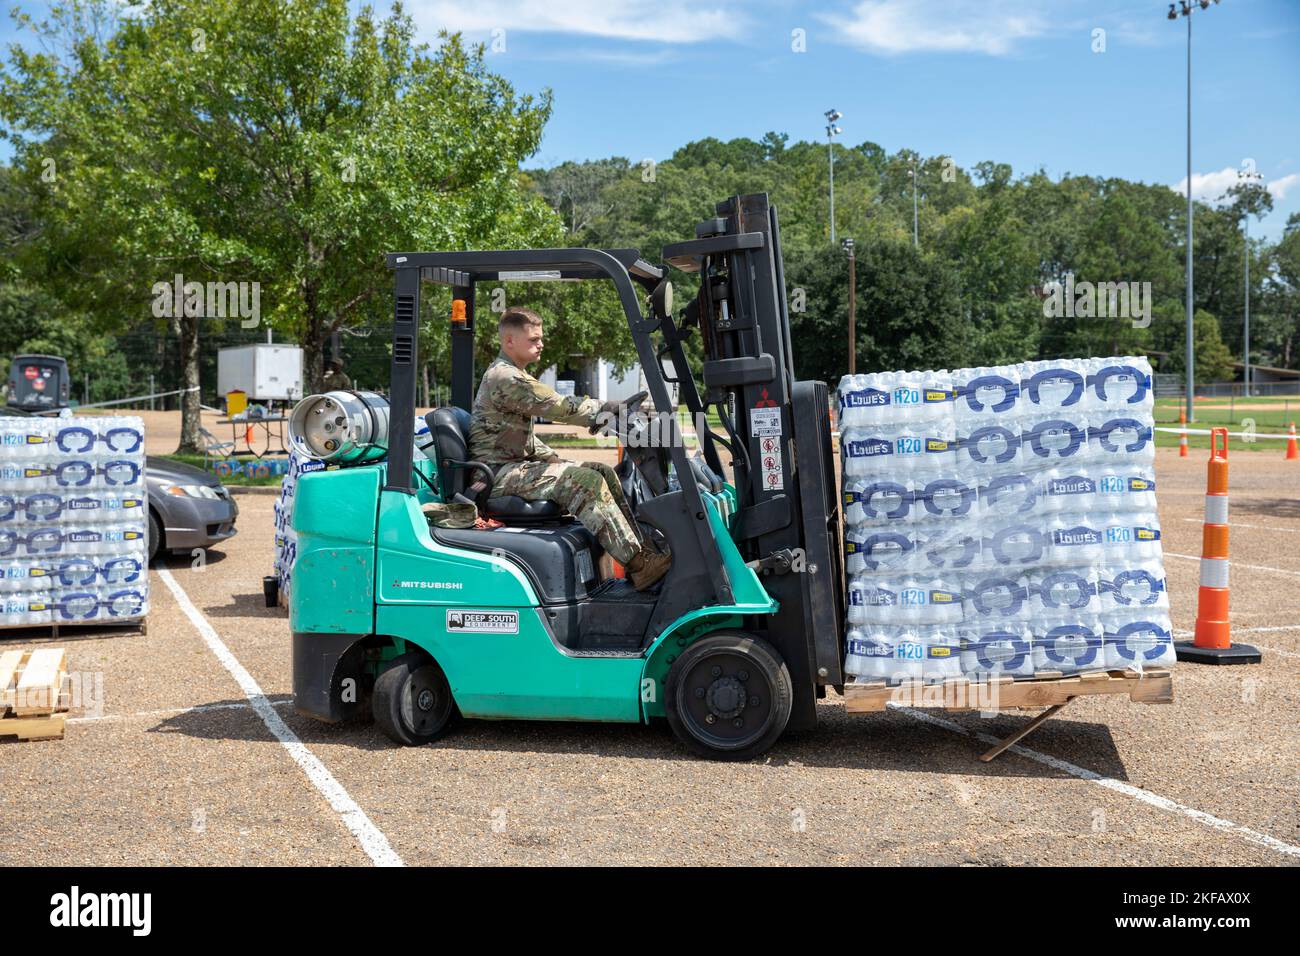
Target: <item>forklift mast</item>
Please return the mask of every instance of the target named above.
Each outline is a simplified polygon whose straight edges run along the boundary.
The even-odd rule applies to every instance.
[[[699,428],[707,464],[718,471],[717,444],[725,442],[731,449],[738,505],[734,536],[745,559],[760,562],[765,586],[781,608],[768,622],[768,636],[786,658],[797,693],[791,727],[807,726],[812,700],[799,701],[801,686],[842,685],[842,629],[845,595],[827,384],[796,380],[777,212],[764,193],[734,197],[717,205],[716,216],[697,225],[696,239],[669,245],[662,250],[665,264],[700,275],[699,293],[685,311],[680,329],[669,319],[662,332],[675,369],[687,369],[681,342],[698,329],[704,349],[702,397],[686,375],[680,393],[693,414],[714,406],[728,434],[725,440]]]

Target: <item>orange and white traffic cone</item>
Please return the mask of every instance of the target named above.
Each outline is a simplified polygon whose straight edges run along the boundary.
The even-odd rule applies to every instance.
[[[1186,422],[1186,411],[1180,411],[1180,425],[1184,430],[1180,436],[1179,449],[1179,456],[1185,458],[1189,456],[1188,440],[1187,435],[1185,430]]]
[[[1197,616],[1193,642],[1175,642],[1177,660],[1207,664],[1244,664],[1261,662],[1260,652],[1254,646],[1231,643],[1229,611],[1228,510],[1228,429],[1215,427],[1211,432],[1211,453],[1207,471],[1207,486]]]
[[[1297,448],[1297,436],[1295,423],[1292,421],[1289,426],[1289,434],[1285,456],[1285,460],[1294,460],[1300,458],[1300,449]]]

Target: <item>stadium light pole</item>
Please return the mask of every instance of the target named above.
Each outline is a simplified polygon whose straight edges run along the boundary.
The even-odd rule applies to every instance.
[[[914,157],[912,161],[911,174],[914,211],[914,247],[919,249],[919,227],[917,189],[918,185],[917,176],[916,161]]]
[[[1243,211],[1244,274],[1243,351],[1243,369],[1244,397],[1250,397],[1251,393],[1250,336],[1250,315],[1249,220],[1251,213],[1248,206]],[[1263,178],[1259,173],[1238,171],[1239,181],[1257,183]]]
[[[856,370],[856,334],[855,330],[856,296],[855,265],[855,244],[853,238],[845,238],[842,242],[842,246],[848,257],[849,267],[849,295],[848,336],[849,354],[848,371],[850,375],[855,374]]]
[[[829,109],[824,114],[827,121],[826,131],[828,142],[829,181],[830,233],[830,240],[833,245],[836,241],[836,235],[834,213],[834,165],[833,142],[834,137],[842,132],[841,128],[834,124],[843,116],[840,112],[834,109]]]
[[[1194,312],[1193,289],[1193,216],[1191,130],[1192,104],[1191,13],[1198,6],[1203,10],[1210,6],[1211,0],[1178,0],[1178,4],[1170,3],[1167,18],[1175,21],[1180,14],[1187,20],[1187,221],[1186,248],[1186,335],[1185,358],[1185,398],[1186,418],[1188,422],[1195,422],[1193,395],[1194,389]],[[1220,0],[1212,0],[1217,4]]]

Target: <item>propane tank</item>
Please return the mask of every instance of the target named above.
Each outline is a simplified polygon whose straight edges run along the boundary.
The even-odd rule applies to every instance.
[[[384,397],[374,392],[338,390],[306,397],[295,406],[289,421],[289,442],[296,452],[310,458],[341,465],[355,465],[378,461],[386,456],[389,432],[389,403]]]

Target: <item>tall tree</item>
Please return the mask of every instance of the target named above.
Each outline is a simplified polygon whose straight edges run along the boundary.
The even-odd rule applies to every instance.
[[[107,312],[113,305],[143,309],[158,281],[244,282],[257,289],[262,320],[289,331],[303,344],[309,387],[321,383],[325,342],[336,329],[381,312],[390,281],[382,255],[395,250],[555,244],[562,230],[554,214],[522,184],[517,165],[536,149],[550,109],[550,95],[517,97],[508,82],[486,69],[483,48],[466,49],[457,35],[442,35],[436,51],[415,43],[413,23],[398,4],[381,20],[367,6],[350,15],[346,0],[157,0],[131,9],[110,31],[86,26],[103,21],[109,0],[60,0],[43,23],[28,22],[48,52],[12,51],[10,66],[0,73],[0,116],[23,175],[36,185],[51,167],[56,176],[40,194],[39,214],[46,227],[40,255],[61,264],[58,289]],[[187,384],[198,379],[199,304],[179,317]],[[186,395],[182,450],[197,444],[198,394]]]

